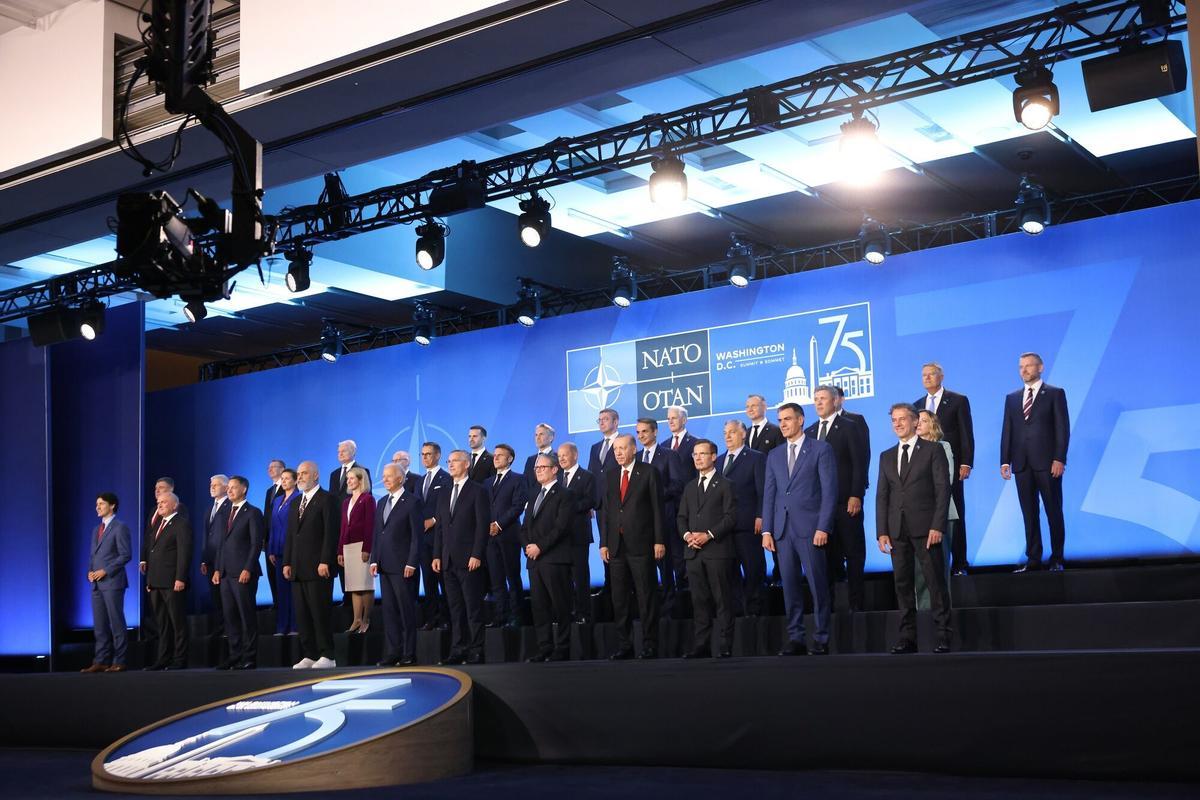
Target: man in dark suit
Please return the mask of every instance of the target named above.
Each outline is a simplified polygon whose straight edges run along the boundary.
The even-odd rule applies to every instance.
[[[892,428],[900,442],[880,455],[876,502],[877,539],[880,550],[891,555],[898,606],[902,612],[897,643],[891,650],[896,654],[916,652],[916,602],[914,590],[914,560],[919,563],[930,594],[931,606],[938,636],[935,653],[949,652],[951,640],[949,597],[945,580],[945,556],[942,541],[948,515],[950,496],[949,466],[944,449],[939,443],[923,441],[916,435],[917,411],[908,403],[897,403],[891,407]]]
[[[1050,571],[1063,570],[1065,534],[1062,485],[1070,434],[1068,407],[1065,390],[1042,382],[1043,361],[1037,353],[1023,353],[1018,362],[1024,388],[1006,396],[1001,439],[1001,474],[1005,481],[1015,477],[1025,528],[1027,562],[1017,572],[1041,570],[1043,553],[1038,502],[1039,494],[1048,520],[1051,548]]]
[[[869,464],[871,460],[870,437],[869,424],[864,416],[844,409],[845,396],[844,389],[840,386],[834,386],[837,396],[836,403],[838,416],[853,421],[859,425],[862,433],[861,439],[859,444],[862,463]],[[864,487],[869,489],[869,473]]]
[[[210,476],[210,493],[213,503],[208,512],[201,544],[201,560],[199,570],[204,579],[202,583],[207,585],[211,607],[209,615],[209,631],[211,636],[219,637],[224,634],[224,614],[220,587],[211,581],[211,573],[224,537],[231,504],[227,496],[229,477],[223,474]]]
[[[509,469],[516,458],[514,449],[509,444],[498,444],[492,457],[496,473],[484,483],[489,499],[489,536],[486,549],[487,557],[487,570],[496,604],[496,613],[489,625],[494,628],[502,623],[515,628],[520,626],[520,613],[522,590],[520,557],[522,546],[520,528],[521,514],[525,507],[526,493],[524,476]]]
[[[437,442],[425,442],[421,449],[421,458],[425,471],[417,488],[423,519],[423,532],[421,538],[421,579],[424,593],[422,630],[432,630],[435,626],[446,627],[448,613],[442,576],[431,568],[435,557],[434,540],[434,530],[440,497],[449,492],[452,481],[450,474],[440,467],[441,447]]]
[[[796,403],[785,403],[778,408],[779,427],[786,441],[767,456],[764,490],[762,540],[763,549],[778,551],[789,640],[779,655],[803,655],[807,653],[803,616],[804,602],[801,578],[806,576],[813,603],[815,627],[812,652],[819,655],[828,654],[830,610],[825,549],[833,521],[837,495],[836,462],[830,444],[804,436],[804,410]]]
[[[675,457],[676,483],[674,487],[659,487],[676,498],[672,510],[678,506],[678,498],[683,486],[696,479],[696,471],[692,457],[692,451],[697,438],[687,431],[688,412],[683,406],[670,406],[667,411],[667,422],[671,438],[664,443]],[[668,557],[674,572],[677,590],[682,591],[688,589],[688,574],[684,556],[684,549],[677,538],[669,535],[673,517],[668,517],[666,524],[668,528]]]
[[[546,454],[557,460],[557,454],[553,444],[556,433],[552,426],[545,422],[535,425],[535,450],[526,460],[523,471],[527,492],[530,496],[538,490],[538,483],[534,471],[536,456]]]
[[[399,450],[393,454],[392,463],[399,467],[402,483],[406,491],[412,493],[415,499],[419,499],[421,485],[421,477],[410,471],[411,463],[411,456],[407,451]]]
[[[670,526],[677,516],[679,499],[684,485],[683,471],[679,465],[679,456],[668,448],[662,447],[657,443],[658,423],[652,417],[638,418],[635,430],[642,449],[637,455],[637,461],[651,465],[657,470],[662,501],[662,519]],[[669,616],[676,602],[677,585],[686,584],[686,567],[684,563],[684,543],[678,537],[667,535],[667,557],[658,562],[663,595],[663,613]],[[676,559],[681,568],[676,570]]]
[[[735,523],[732,537],[741,575],[735,570],[733,588],[734,606],[741,608],[744,615],[753,616],[761,615],[765,576],[765,558],[762,543],[762,509],[766,456],[746,445],[746,426],[739,420],[731,419],[724,424],[724,438],[727,450],[718,460],[717,467],[729,485],[735,504]]]
[[[469,478],[470,458],[465,450],[452,450],[449,456],[448,469],[452,482],[449,489],[440,493],[436,515],[433,570],[443,576],[449,611],[452,642],[450,653],[440,664],[484,663],[484,631],[482,606],[485,588],[481,567],[483,563],[490,519],[488,495],[484,488]]]
[[[333,498],[334,504],[340,513],[342,502],[349,494],[346,488],[346,478],[349,470],[356,466],[361,467],[367,476],[367,482],[366,491],[370,491],[372,485],[370,472],[366,465],[355,461],[357,446],[355,440],[345,440],[338,443],[337,452],[339,467],[330,472],[327,484],[329,488],[328,492]]]
[[[380,577],[385,637],[384,656],[377,666],[408,666],[416,663],[417,623],[417,578],[423,522],[420,500],[404,483],[405,473],[401,464],[391,463],[384,466],[382,480],[388,495],[380,500],[374,522],[371,573]]]
[[[160,495],[156,507],[157,526],[146,529],[142,550],[145,559],[139,563],[139,569],[146,577],[146,585],[155,618],[159,641],[157,658],[146,670],[179,670],[187,667],[188,637],[184,607],[192,546],[192,531],[190,522],[178,512],[179,501],[172,491]]]
[[[572,513],[570,527],[571,575],[573,587],[572,603],[574,620],[578,623],[585,624],[591,621],[590,562],[590,551],[593,540],[592,531],[592,518],[598,506],[594,475],[578,465],[578,449],[574,443],[568,442],[558,447],[557,456],[560,482],[570,495],[572,502]]]
[[[161,477],[155,482],[154,491],[155,499],[154,510],[146,529],[156,529],[162,520],[157,509],[157,501],[165,495],[175,493],[175,481],[169,477]],[[176,513],[185,519],[189,518],[188,510],[185,504],[177,498]]]
[[[712,654],[711,643],[714,605],[717,619],[717,656],[723,658],[731,656],[733,629],[731,577],[736,550],[733,542],[736,517],[735,502],[730,484],[716,468],[717,448],[715,442],[702,438],[693,445],[693,462],[699,478],[687,484],[682,494],[676,520],[678,537],[685,543],[695,621],[693,649],[683,657],[688,658],[708,657]]]
[[[603,438],[591,446],[586,470],[593,476],[596,495],[594,516],[603,540],[603,532],[605,528],[603,495],[606,487],[605,475],[607,471],[617,468],[613,446],[619,430],[619,414],[615,409],[606,408],[598,412],[597,425]],[[604,586],[596,595],[601,596],[606,595],[610,588],[610,574],[609,565],[604,563]]]
[[[847,581],[850,611],[862,611],[864,607],[865,538],[863,504],[866,483],[867,463],[862,460],[861,440],[864,435],[856,422],[849,417],[836,415],[836,390],[830,386],[820,386],[813,393],[814,404],[818,419],[804,431],[806,436],[829,443],[833,450],[837,467],[837,498],[833,526],[826,549],[829,579],[830,602],[832,607],[836,574],[844,569]]]
[[[527,503],[521,537],[528,570],[533,618],[538,642],[538,653],[526,660],[531,662],[564,661],[569,659],[571,588],[571,520],[574,513],[574,498],[558,481],[559,467],[554,456],[540,453],[535,460],[535,470],[538,476],[538,490]]]
[[[469,427],[468,436],[470,467],[468,475],[470,479],[482,485],[486,484],[495,474],[496,470],[493,460],[493,454],[486,449],[487,430],[483,426],[476,425]]]
[[[128,583],[125,567],[131,557],[131,540],[129,528],[115,517],[119,502],[117,496],[109,491],[96,496],[96,510],[99,523],[91,533],[91,545],[87,578],[92,589],[91,594],[95,640],[93,663],[80,671],[85,673],[108,672],[123,672],[126,668],[127,629],[123,603]]]
[[[643,635],[641,658],[657,658],[659,604],[655,573],[655,561],[667,555],[663,535],[661,494],[656,469],[636,461],[636,446],[633,435],[621,435],[612,443],[618,466],[605,474],[604,515],[605,526],[602,533],[600,555],[609,566],[618,646],[611,659],[619,661],[633,656],[630,593],[636,594]]]
[[[951,553],[953,560],[953,575],[965,575],[968,567],[964,489],[964,483],[970,476],[973,464],[975,444],[970,404],[967,397],[944,388],[944,371],[938,362],[929,362],[922,366],[922,382],[927,392],[913,404],[918,411],[927,410],[936,415],[945,439],[951,448],[958,479],[952,483],[952,498],[959,517],[955,525],[951,543]]]
[[[302,658],[293,669],[328,668],[336,666],[331,625],[332,582],[336,566],[337,547],[340,530],[340,506],[336,505],[332,494],[319,487],[319,467],[312,461],[303,461],[297,469],[297,488],[303,494],[291,504],[283,557],[283,577],[292,582],[293,600],[299,635]]]
[[[228,496],[231,506],[226,518],[226,529],[217,553],[211,580],[221,591],[230,655],[217,669],[255,669],[257,658],[257,613],[256,594],[260,574],[259,557],[265,532],[262,511],[245,501],[250,482],[245,477],[234,475],[228,481]]]
[[[285,493],[280,485],[281,475],[287,464],[281,459],[272,459],[269,463],[267,468],[269,484],[264,496],[263,515],[263,546],[265,551],[269,543],[271,527],[271,519],[275,500]],[[268,557],[266,563],[266,572],[271,593],[273,606],[278,611],[280,595],[283,591],[290,592],[290,587],[284,583],[277,567]]]
[[[766,403],[764,397],[758,394],[752,394],[747,397],[746,406],[746,412],[749,422],[746,439],[749,447],[765,455],[782,443],[783,437],[778,427],[766,418]]]

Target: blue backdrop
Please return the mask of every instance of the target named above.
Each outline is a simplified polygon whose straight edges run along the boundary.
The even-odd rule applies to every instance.
[[[664,420],[666,405],[679,400],[693,410],[690,432],[720,440],[722,422],[740,414],[747,392],[761,392],[772,403],[809,395],[814,377],[846,386],[849,407],[866,415],[872,427],[872,477],[880,451],[894,444],[886,408],[922,396],[921,363],[933,359],[945,366],[947,387],[970,396],[977,439],[975,471],[966,486],[970,562],[980,565],[1012,563],[1022,557],[1024,541],[1014,485],[1000,480],[998,445],[1003,397],[1018,388],[1017,355],[1029,349],[1044,355],[1047,381],[1066,388],[1073,430],[1065,483],[1068,559],[1186,554],[1200,549],[1200,386],[1184,362],[1200,331],[1190,300],[1200,289],[1189,245],[1198,205],[1190,203],[1047,229],[1039,238],[1017,234],[890,258],[881,268],[862,263],[758,282],[741,291],[730,287],[540,321],[533,330],[515,326],[440,339],[428,348],[406,345],[209,383],[150,395],[147,411],[152,434],[148,443],[149,472],[177,476],[193,508],[207,504],[207,476],[218,471],[252,476],[251,498],[260,498],[268,459],[316,459],[325,475],[335,464],[336,441],[352,437],[375,477],[396,448],[418,453],[421,440],[437,440],[446,449],[465,446],[468,425],[481,424],[490,430],[489,444],[512,443],[522,465],[537,422],[547,421],[584,450],[595,440],[595,411],[606,402],[620,408],[625,432],[647,408]],[[890,569],[885,556],[868,547],[868,569]],[[867,498],[867,531],[874,532],[873,490]]]

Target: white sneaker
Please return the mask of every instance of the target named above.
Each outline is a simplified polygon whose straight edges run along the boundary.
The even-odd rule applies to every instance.
[[[292,669],[308,669],[313,668],[315,663],[312,659],[308,658],[303,658],[302,660],[293,665]]]
[[[337,667],[336,661],[326,657],[322,657],[312,663],[311,667],[314,669],[325,669]]]

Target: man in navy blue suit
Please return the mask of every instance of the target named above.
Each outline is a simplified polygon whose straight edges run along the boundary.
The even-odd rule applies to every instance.
[[[224,634],[224,614],[220,587],[211,581],[211,575],[221,543],[224,537],[231,504],[227,496],[229,478],[224,474],[217,474],[210,477],[210,495],[213,500],[206,517],[199,570],[207,585],[211,606],[209,614],[209,634],[218,638]]]
[[[501,443],[495,446],[492,457],[496,474],[483,482],[488,491],[490,511],[487,550],[487,568],[496,605],[495,614],[488,627],[498,627],[501,623],[513,628],[521,626],[519,615],[522,595],[520,522],[526,499],[525,476],[510,469],[516,457],[515,451],[510,445]]]
[[[796,403],[785,403],[778,408],[778,423],[785,441],[768,455],[764,485],[762,544],[765,550],[778,552],[789,640],[779,655],[803,655],[807,653],[803,616],[804,604],[800,577],[806,576],[813,602],[815,627],[812,652],[820,656],[828,653],[830,609],[825,548],[833,522],[837,492],[837,472],[834,454],[829,444],[804,435],[804,410]]]
[[[96,497],[96,512],[100,524],[91,532],[91,550],[87,578],[92,587],[91,593],[95,639],[94,661],[91,665],[81,670],[86,673],[107,672],[120,672],[126,670],[127,628],[123,605],[125,592],[128,586],[125,568],[131,557],[131,542],[129,528],[115,516],[119,503],[117,496],[110,492],[103,492]]]
[[[538,491],[532,494],[525,512],[525,520],[520,534],[527,560],[534,622],[538,643],[538,652],[527,660],[531,662],[562,661],[569,659],[571,587],[571,519],[573,512],[574,497],[558,480],[559,465],[552,454],[539,454],[535,459],[535,469],[539,477]]]
[[[766,573],[765,556],[762,544],[762,514],[766,456],[746,444],[747,430],[741,420],[731,419],[724,424],[724,439],[727,450],[718,458],[717,468],[730,485],[735,503],[735,523],[732,538],[743,579],[733,581],[734,604],[747,616],[758,616],[761,612]]]
[[[536,476],[533,474],[537,456],[545,454],[557,459],[557,454],[553,445],[556,433],[555,429],[546,422],[535,425],[535,451],[527,457],[522,474],[524,478],[528,495],[538,493],[538,484]]]
[[[380,500],[375,517],[371,569],[372,575],[380,576],[385,642],[384,656],[377,666],[408,666],[416,663],[417,621],[417,573],[420,562],[420,545],[423,527],[420,499],[405,483],[405,472],[401,464],[392,463],[384,466],[382,476],[383,484],[388,494]]]
[[[421,458],[425,471],[417,487],[424,521],[421,542],[421,571],[424,594],[423,630],[432,630],[437,624],[444,628],[447,611],[443,580],[431,567],[435,557],[434,542],[434,530],[439,497],[449,491],[452,481],[448,473],[440,467],[441,447],[437,442],[425,442],[421,448]]]
[[[596,499],[595,479],[589,472],[578,465],[578,448],[573,442],[566,442],[558,447],[557,458],[560,469],[559,481],[571,496],[572,504],[570,543],[571,560],[572,602],[574,621],[586,625],[591,619],[591,604],[590,551],[593,540],[592,533],[592,518],[599,505]]]
[[[637,455],[637,461],[651,465],[657,470],[662,504],[662,518],[668,526],[675,524],[679,500],[683,490],[682,471],[675,453],[657,443],[658,423],[653,418],[643,417],[637,420],[635,431],[642,448]],[[669,616],[675,604],[677,587],[680,582],[686,583],[686,573],[677,571],[674,557],[675,551],[679,550],[679,559],[685,563],[683,556],[684,544],[679,537],[670,535],[674,527],[669,527],[667,536],[667,549],[668,557],[658,562],[664,599],[662,607],[664,615]]]
[[[595,493],[595,511],[591,514],[597,521],[602,540],[605,527],[603,496],[606,484],[604,476],[607,471],[616,469],[617,465],[613,447],[619,431],[619,414],[614,408],[604,408],[598,414],[597,424],[603,438],[591,446],[586,470],[593,478],[593,486]],[[610,572],[607,561],[604,565],[604,586],[596,595],[602,596],[608,593],[610,586]]]
[[[245,477],[235,475],[230,477],[228,485],[228,498],[231,504],[226,521],[226,528],[217,552],[210,582],[220,589],[230,656],[217,668],[246,670],[256,668],[257,640],[257,610],[256,597],[258,581],[261,571],[259,561],[264,533],[262,511],[245,501],[249,485]]]
[[[469,479],[470,458],[466,450],[452,450],[448,460],[448,468],[452,482],[449,488],[440,492],[435,519],[433,570],[442,575],[450,614],[452,643],[450,653],[440,664],[484,663],[484,631],[482,607],[485,586],[481,567],[483,562],[490,521],[490,511],[487,492],[481,485]]]
[[[671,436],[664,443],[676,459],[676,485],[673,490],[675,499],[673,507],[678,508],[678,499],[682,492],[683,487],[697,479],[697,471],[693,462],[692,452],[698,439],[687,431],[688,412],[681,406],[670,406],[667,411],[667,422]],[[678,537],[668,536],[668,552],[667,556],[675,575],[677,589],[681,591],[688,589],[688,577],[683,542]],[[667,519],[674,520],[674,514]]]
[[[1040,494],[1049,524],[1051,548],[1050,571],[1061,571],[1063,567],[1065,532],[1062,486],[1070,434],[1067,400],[1064,389],[1042,382],[1043,360],[1037,353],[1027,352],[1019,358],[1019,369],[1024,388],[1008,395],[1005,402],[1001,442],[1001,474],[1005,481],[1015,477],[1025,528],[1027,562],[1017,572],[1041,570],[1043,551],[1038,500]]]

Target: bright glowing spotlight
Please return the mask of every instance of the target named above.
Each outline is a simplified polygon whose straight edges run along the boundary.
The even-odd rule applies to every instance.
[[[208,313],[206,306],[201,300],[192,300],[185,305],[184,314],[190,323],[194,323],[204,319]]]
[[[520,300],[516,309],[516,318],[519,324],[528,328],[534,326],[542,313],[539,289],[527,281],[522,281],[522,285],[519,291]]]
[[[889,237],[885,228],[882,224],[868,216],[864,220],[859,236],[864,258],[867,262],[873,265],[881,265],[885,260],[889,251]]]
[[[521,241],[527,246],[532,248],[538,246],[551,228],[550,204],[534,191],[528,200],[520,201],[519,206],[523,213],[518,217],[518,228]]]
[[[103,332],[105,325],[105,307],[100,301],[91,301],[79,309],[79,333],[86,341],[92,341]]]
[[[653,172],[649,182],[650,197],[652,202],[665,205],[673,205],[685,202],[688,197],[688,185],[683,163],[678,157],[671,155],[660,157],[652,164]]]
[[[738,288],[745,288],[753,280],[755,264],[752,243],[735,234],[730,234],[731,246],[727,251],[728,267],[728,280],[731,285]]]
[[[1022,178],[1016,202],[1016,212],[1018,223],[1022,231],[1029,235],[1037,235],[1043,232],[1045,228],[1051,222],[1049,205],[1044,188],[1029,180],[1027,176]]]
[[[436,334],[436,311],[423,303],[417,302],[414,314],[414,341],[425,348],[431,344]]]
[[[323,321],[322,336],[322,350],[321,355],[322,359],[329,363],[335,363],[346,351],[341,331],[332,321],[327,319]]]
[[[418,266],[424,270],[432,270],[443,262],[445,255],[445,238],[448,231],[445,225],[430,218],[415,229],[418,237],[415,248],[415,256]]]
[[[310,268],[313,257],[312,251],[301,248],[297,248],[287,253],[288,268],[285,280],[285,284],[290,292],[296,293],[308,290],[311,285]]]
[[[625,256],[614,256],[611,276],[612,298],[613,304],[620,308],[627,308],[637,299],[637,280]]]
[[[1059,94],[1050,71],[1039,65],[1035,64],[1017,73],[1015,77],[1018,87],[1013,94],[1014,115],[1017,121],[1030,130],[1039,130],[1045,127],[1055,115],[1059,114]]]
[[[869,120],[856,115],[853,119],[841,126],[840,149],[843,179],[853,185],[862,186],[870,184],[877,180],[882,169],[884,158],[884,149],[877,136],[877,126]]]

